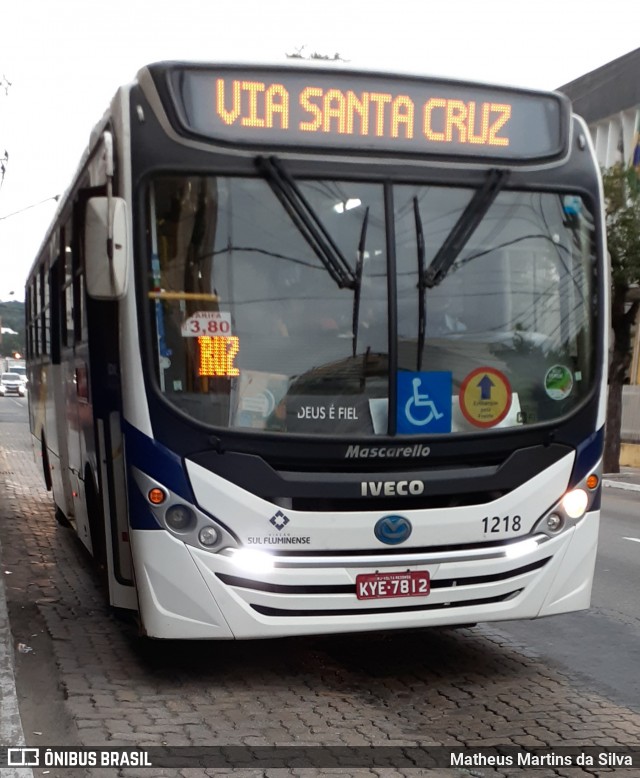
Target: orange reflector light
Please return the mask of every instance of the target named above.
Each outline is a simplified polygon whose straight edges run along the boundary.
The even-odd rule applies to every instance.
[[[151,503],[155,505],[159,505],[163,503],[166,499],[166,495],[162,489],[156,488],[152,488],[148,494],[148,498]]]
[[[587,487],[592,490],[596,488],[599,483],[599,479],[596,474],[592,474],[587,477],[586,483]]]

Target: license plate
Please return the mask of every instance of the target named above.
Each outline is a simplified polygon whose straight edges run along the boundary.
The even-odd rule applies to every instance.
[[[399,573],[384,573],[362,574],[356,576],[356,595],[359,600],[370,599],[381,599],[403,597],[427,596],[430,592],[430,577],[428,571],[410,571]]]

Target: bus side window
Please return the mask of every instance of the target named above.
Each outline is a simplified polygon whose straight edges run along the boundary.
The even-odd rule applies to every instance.
[[[45,355],[49,354],[49,324],[48,320],[49,312],[49,303],[48,272],[48,263],[41,266],[39,276],[40,300],[40,338],[41,354]]]
[[[85,302],[84,247],[83,216],[86,205],[86,198],[84,193],[75,203],[72,223],[73,231],[65,240],[70,250],[73,294],[72,312],[74,340],[75,344],[88,342]]]
[[[60,290],[61,286],[61,276],[64,271],[62,265],[64,260],[63,255],[59,254],[55,259],[51,267],[48,275],[49,287],[49,319],[50,341],[50,350],[51,360],[53,364],[60,364],[61,340],[62,335],[61,328],[62,317],[60,308],[61,298]]]
[[[34,355],[38,356],[40,353],[40,333],[39,310],[40,306],[39,277],[39,273],[35,273],[32,283],[32,327],[33,349]]]
[[[32,310],[32,295],[33,291],[32,284],[32,280],[29,280],[26,290],[26,348],[27,358],[33,358],[33,353]]]
[[[74,346],[74,271],[73,267],[74,255],[72,248],[73,242],[73,220],[69,219],[63,228],[61,244],[64,266],[64,274],[61,278],[61,320],[62,342],[64,346],[70,347]]]

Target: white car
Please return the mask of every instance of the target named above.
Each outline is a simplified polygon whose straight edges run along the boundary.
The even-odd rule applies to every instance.
[[[16,373],[7,372],[0,375],[0,396],[6,396],[10,394],[14,394],[18,396],[25,396],[25,386],[22,377]]]
[[[22,366],[11,365],[7,368],[7,372],[14,373],[18,374],[22,381],[25,388],[28,386],[28,381],[26,373],[26,368]]]

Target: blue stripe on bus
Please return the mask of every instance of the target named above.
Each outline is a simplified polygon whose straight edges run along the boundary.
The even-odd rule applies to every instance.
[[[604,443],[604,427],[594,433],[580,444],[577,449],[577,454],[570,485],[572,487],[574,486],[589,474],[595,468],[602,456]]]
[[[187,478],[181,458],[176,454],[158,442],[150,438],[128,423],[123,421],[123,432],[125,439],[127,458],[129,464],[134,466],[151,478],[157,481],[186,501],[193,504],[195,499]]]
[[[570,489],[584,479],[590,472],[594,471],[603,454],[604,442],[604,426],[578,445],[576,459],[570,483]],[[598,486],[597,492],[591,505],[589,510],[599,510],[601,501],[601,486]]]

